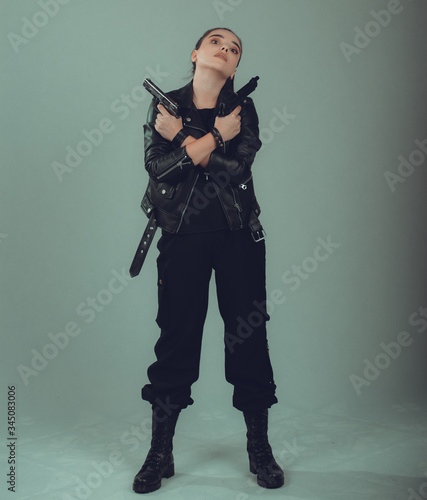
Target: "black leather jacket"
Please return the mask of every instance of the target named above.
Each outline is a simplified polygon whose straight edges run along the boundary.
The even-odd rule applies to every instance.
[[[237,230],[252,224],[255,217],[256,221],[260,211],[254,192],[251,168],[256,153],[261,147],[259,136],[258,117],[252,100],[247,96],[240,113],[241,119],[241,131],[237,136],[212,152],[207,167],[195,166],[184,147],[174,147],[171,141],[164,139],[154,128],[156,117],[158,112],[154,98],[148,112],[147,122],[144,127],[145,167],[149,175],[149,183],[141,205],[147,216],[151,215],[154,209],[158,225],[167,232],[176,233],[182,225],[185,209],[192,210],[188,205],[199,175],[210,175],[215,183],[215,188],[227,219],[230,230]],[[199,138],[207,134],[198,112],[193,103],[193,80],[185,86],[166,94],[179,104],[184,128],[195,138]],[[224,100],[232,91],[226,83],[220,93],[214,115],[224,116],[233,110],[225,108]]]

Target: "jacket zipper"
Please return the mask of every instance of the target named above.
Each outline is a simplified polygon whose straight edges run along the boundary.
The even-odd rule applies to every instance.
[[[183,210],[181,214],[181,218],[176,232],[178,232],[181,227],[185,213],[186,209],[187,209],[198,179],[200,174],[197,173],[189,195],[187,199]],[[231,229],[232,225],[227,212],[224,207],[221,197],[219,196],[218,189],[215,183],[213,183],[214,187],[216,191],[222,207],[224,212],[226,215],[230,227]],[[194,129],[194,130],[198,130],[206,134],[209,132],[201,128],[189,125],[184,121],[183,126]],[[242,211],[237,203],[237,202],[233,191],[233,195],[235,202],[235,208],[239,207],[239,212]],[[242,221],[239,213],[239,217],[242,228],[243,226]],[[206,179],[208,180],[209,173],[205,173]],[[225,142],[223,146],[223,150],[225,153]],[[167,171],[169,171],[174,167],[172,167]],[[184,157],[187,158],[187,156]]]
[[[159,181],[163,178],[169,173],[176,168],[176,166],[180,163],[181,163],[187,159],[188,159],[188,157],[185,153],[184,157],[180,158],[174,162],[173,163],[168,169],[163,172],[158,177],[157,175],[157,180],[159,180]]]
[[[230,229],[232,229],[232,223],[229,216],[228,212],[225,208],[222,200],[218,190],[218,186],[214,183],[213,184],[219,200],[227,219]],[[230,185],[230,188],[233,194],[234,203],[234,207],[237,209],[240,223],[240,228],[243,228],[243,224],[240,213],[242,209],[238,203],[233,189]],[[190,199],[195,187],[195,183],[194,182],[189,198],[182,214],[181,219],[179,226],[177,232],[181,226],[184,214],[187,207]],[[205,134],[209,133],[207,131],[201,128],[193,126],[194,125],[189,125],[184,122],[183,126],[204,132]],[[226,149],[225,142],[224,143],[222,149],[225,154]],[[205,173],[206,180],[208,180],[209,173]],[[252,173],[249,179],[245,182],[248,182],[252,177]],[[197,182],[198,175],[196,179]]]
[[[192,188],[186,201],[186,203],[183,210],[181,214],[181,218],[178,226],[176,230],[176,234],[178,232],[182,224],[185,213],[186,210],[188,206],[193,193],[198,179],[200,175],[198,171],[197,174],[193,183]]]
[[[222,208],[227,220],[230,230],[232,230],[232,223],[229,216],[228,212],[224,206],[223,200],[222,199],[219,193],[218,187],[214,182],[213,184],[214,188],[216,192]]]
[[[247,183],[251,180],[253,175],[252,176],[252,172],[250,176],[250,177],[243,182],[239,184],[239,188],[245,190],[247,189]]]
[[[237,201],[236,196],[234,189],[230,186],[231,190],[233,194],[234,203],[234,207],[237,209],[240,222],[240,228],[243,228],[243,224],[240,213],[242,212],[242,209]]]

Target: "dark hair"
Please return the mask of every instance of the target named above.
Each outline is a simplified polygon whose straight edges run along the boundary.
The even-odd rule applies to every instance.
[[[242,44],[241,40],[231,29],[222,27],[215,27],[217,28],[210,29],[205,32],[197,42],[195,47],[194,50],[198,50],[200,48],[201,44],[206,37],[207,36],[212,32],[216,30],[225,30],[230,32],[235,35],[238,39],[240,44],[240,55],[239,60],[237,64],[237,66],[239,65],[242,55]],[[196,63],[192,62],[192,72],[193,76],[196,68]]]

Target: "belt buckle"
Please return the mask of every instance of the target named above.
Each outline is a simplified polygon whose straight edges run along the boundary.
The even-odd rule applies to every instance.
[[[251,233],[253,238],[255,242],[258,242],[264,240],[266,236],[264,229],[262,229]]]

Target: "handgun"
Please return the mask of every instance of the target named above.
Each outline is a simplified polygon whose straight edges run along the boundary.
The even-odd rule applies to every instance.
[[[158,101],[158,103],[162,104],[167,110],[171,114],[176,118],[180,118],[179,109],[179,105],[169,97],[164,94],[151,80],[147,78],[143,81],[143,85]]]
[[[231,95],[225,102],[221,103],[219,111],[219,116],[224,116],[229,113],[239,105],[243,103],[246,97],[256,89],[259,77],[257,76],[251,79],[248,83],[239,90]],[[179,109],[179,105],[172,99],[163,93],[151,80],[147,78],[143,82],[143,86],[157,99],[158,103],[162,104],[167,110],[171,114],[176,118],[180,118]]]
[[[228,99],[223,102],[219,110],[219,116],[224,116],[229,113],[239,105],[241,105],[249,94],[253,92],[256,88],[258,83],[257,82],[260,77],[256,76],[251,79],[248,83],[239,90],[231,95]]]

